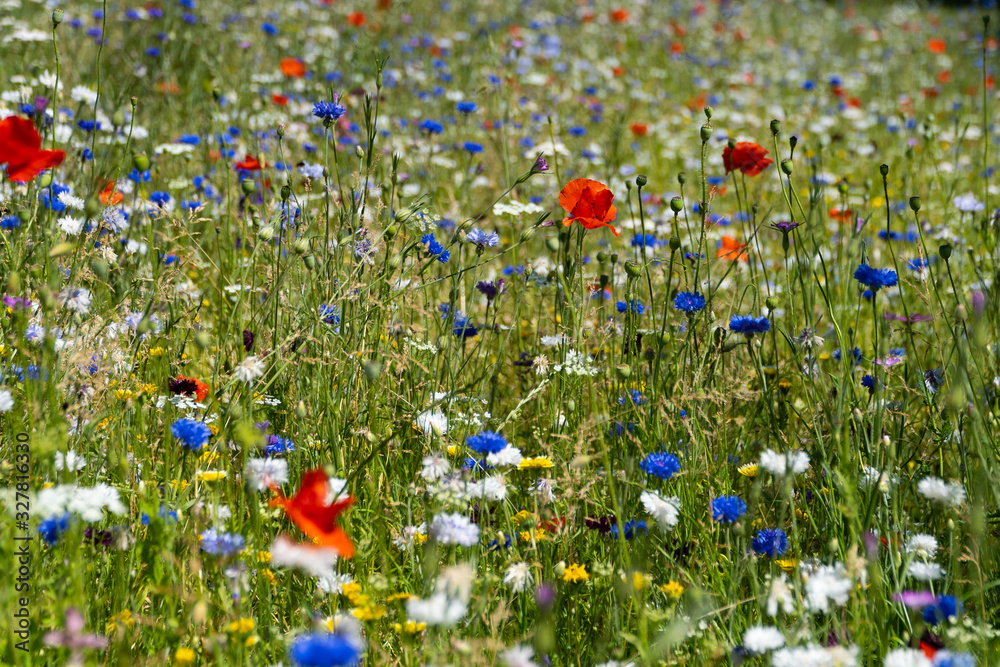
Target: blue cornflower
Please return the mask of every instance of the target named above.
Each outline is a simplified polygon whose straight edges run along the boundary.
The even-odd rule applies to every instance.
[[[966,652],[960,653],[956,653],[946,650],[940,650],[935,653],[931,667],[976,667],[976,658],[970,653]]]
[[[434,256],[442,263],[447,262],[450,258],[450,251],[445,250],[444,246],[439,243],[432,234],[426,234],[421,239],[421,243],[426,245],[426,250],[429,255]]]
[[[645,309],[643,305],[636,299],[633,299],[629,302],[620,301],[616,303],[616,308],[619,313],[626,313],[630,311],[634,314],[643,314]]]
[[[851,351],[852,365],[858,365],[862,360],[863,356],[862,352],[859,347],[854,347]],[[832,354],[833,358],[838,361],[842,359],[842,352],[840,349],[836,349]]]
[[[7,230],[12,230],[17,228],[21,226],[21,221],[20,216],[16,215],[9,215],[0,219],[0,228]]]
[[[462,339],[476,336],[478,332],[478,328],[466,317],[458,311],[456,312],[453,324],[453,331],[454,335]]]
[[[642,520],[631,520],[633,521],[626,522],[623,528],[623,535],[625,540],[631,540],[640,531],[644,534],[648,534],[648,528],[646,522]],[[612,535],[617,538],[618,534],[618,527],[616,523],[611,528]]]
[[[954,616],[960,616],[963,612],[963,606],[961,602],[957,600],[955,596],[949,595],[943,595],[938,597],[934,603],[927,606],[923,609],[922,616],[924,621],[930,625],[936,625]]]
[[[444,130],[443,124],[431,119],[426,119],[418,125],[420,130],[427,132],[430,134],[441,134]]]
[[[206,445],[211,434],[209,427],[202,422],[184,418],[174,421],[171,427],[171,432],[174,438],[180,441],[183,447],[192,451],[199,451]]]
[[[473,142],[465,142],[463,145],[463,149],[471,154],[478,154],[483,152],[484,148],[481,144]]]
[[[340,309],[337,305],[322,304],[319,308],[319,312],[322,322],[329,325],[339,325],[341,317],[340,314]]]
[[[639,234],[635,234],[632,239],[631,242],[632,247],[656,247],[658,243],[655,236],[651,234],[647,234],[643,235]]]
[[[928,261],[921,258],[914,258],[916,259],[908,260],[906,263],[907,268],[913,271],[920,271],[928,267]]]
[[[471,449],[482,454],[491,454],[496,453],[506,448],[508,444],[505,438],[498,433],[490,431],[484,431],[476,435],[470,436],[466,439],[466,445]]]
[[[629,393],[621,396],[618,400],[619,405],[624,405],[633,404],[637,406],[645,404],[647,400],[644,394],[639,390],[633,389],[629,391]]]
[[[201,548],[209,554],[219,556],[229,556],[239,552],[242,548],[244,543],[244,536],[234,533],[220,532],[213,528],[204,531],[200,534],[201,540]]]
[[[732,523],[737,521],[745,512],[747,508],[746,504],[742,499],[737,496],[724,496],[713,499],[711,504],[713,520],[717,522],[727,522]]]
[[[335,121],[342,117],[346,113],[346,108],[337,102],[339,98],[336,94],[332,102],[322,101],[315,103],[313,107],[313,115],[324,120]]]
[[[288,452],[295,451],[295,445],[291,440],[280,436],[270,435],[268,438],[268,443],[264,449],[266,455],[271,456],[283,454]]]
[[[477,229],[471,229],[466,235],[466,241],[474,244],[480,247],[496,247],[499,243],[499,235],[495,232],[489,232]]]
[[[289,651],[289,658],[300,667],[345,667],[358,664],[361,652],[361,647],[349,637],[337,634],[319,633],[299,636],[294,642]]]
[[[783,554],[787,551],[787,536],[783,530],[776,528],[766,528],[760,530],[752,541],[751,546],[754,552],[759,555],[767,555],[768,557],[775,558]]]
[[[706,303],[704,296],[697,292],[679,292],[674,299],[674,307],[679,310],[692,314],[699,311],[705,307]]]
[[[164,506],[160,506],[157,513],[158,518],[168,524],[177,523],[179,516],[177,510],[169,510]],[[149,515],[145,513],[141,513],[141,523],[144,525],[149,525],[151,520]]]
[[[875,379],[871,375],[865,374],[861,381],[861,386],[867,388],[870,394],[874,394],[876,385],[875,384]]]
[[[487,461],[485,457],[478,460],[472,457],[467,456],[463,467],[475,473],[482,472],[486,472],[494,468]]]
[[[140,171],[134,167],[128,174],[128,178],[134,182],[138,183],[143,182],[147,182],[151,181],[152,176],[150,170]]]
[[[201,141],[200,136],[196,134],[185,134],[180,137],[179,143],[187,145],[199,145]]]
[[[170,201],[171,197],[169,193],[164,191],[155,191],[150,194],[149,198],[150,202],[157,205],[162,207]]]
[[[762,334],[768,332],[770,328],[769,320],[765,317],[756,318],[750,315],[744,316],[735,315],[731,317],[729,325],[730,330],[736,333],[745,335],[749,338],[756,334]]]
[[[874,292],[886,287],[891,287],[896,285],[898,281],[897,275],[895,271],[891,269],[876,269],[866,264],[861,264],[856,270],[854,274],[854,278]]]
[[[273,36],[278,34],[278,28],[273,23],[266,22],[261,25],[261,30],[267,34]]]
[[[461,101],[456,103],[456,110],[461,113],[465,114],[469,114],[474,112],[478,109],[476,103],[469,101]]]
[[[60,516],[53,516],[41,522],[38,528],[38,531],[43,540],[49,545],[53,545],[57,544],[61,535],[70,528],[71,515],[67,512]]]
[[[643,460],[640,465],[641,470],[647,474],[657,477],[662,480],[669,479],[680,470],[680,465],[678,457],[676,455],[664,452],[655,452],[647,455]]]

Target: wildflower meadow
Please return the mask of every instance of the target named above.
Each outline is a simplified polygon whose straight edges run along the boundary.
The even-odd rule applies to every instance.
[[[966,667],[1000,665],[1000,144],[997,3],[673,0],[366,0],[86,2],[0,0],[0,625],[0,665],[239,665],[329,667],[352,665]]]

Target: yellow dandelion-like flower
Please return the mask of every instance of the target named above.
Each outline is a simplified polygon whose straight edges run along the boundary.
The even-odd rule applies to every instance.
[[[174,654],[174,664],[184,666],[189,665],[195,661],[195,654],[194,650],[188,647],[179,647]]]
[[[456,445],[451,445],[446,448],[446,451],[449,455],[454,456],[458,454],[459,452],[459,447]]]
[[[156,393],[158,388],[157,385],[149,383],[145,383],[140,386],[141,391],[145,394],[152,394]],[[181,648],[177,650],[182,650]]]
[[[786,572],[791,572],[795,569],[798,564],[799,560],[792,558],[787,559],[776,559],[774,562]]]
[[[413,597],[413,595],[405,592],[389,595],[386,600],[388,604],[389,603],[400,601],[405,601]]]
[[[259,550],[256,555],[257,562],[268,563],[271,559],[271,555],[270,551]]]
[[[226,471],[198,471],[196,474],[196,480],[202,482],[214,482],[225,478],[229,475]]]
[[[218,425],[214,424],[208,424],[208,427],[213,436],[218,435],[219,431]]]
[[[359,606],[352,610],[352,615],[359,620],[364,621],[373,621],[381,619],[386,615],[387,611],[385,607],[381,605],[373,605],[369,604],[367,605]]]
[[[157,346],[150,349],[148,353],[149,357],[161,357],[165,352],[165,348]]]
[[[250,647],[254,645],[259,642],[259,636],[253,635],[246,638],[244,642],[245,647]]]
[[[743,465],[738,468],[738,473],[745,477],[752,478],[756,477],[760,466],[756,463],[748,463]]]
[[[531,457],[523,459],[518,465],[518,469],[548,468],[552,468],[554,464],[551,461],[547,456],[542,456],[538,457]]]
[[[278,581],[272,570],[265,568],[259,571],[268,579],[270,583],[274,584]]]
[[[126,400],[130,399],[134,397],[134,393],[130,390],[124,389],[119,389],[114,392],[116,397],[120,400]]]
[[[343,585],[342,590],[342,594],[349,599],[356,595],[360,594],[361,590],[361,585],[353,581]]]
[[[660,590],[673,600],[679,600],[682,596],[684,592],[684,586],[675,580],[670,580],[668,583],[660,586]]]
[[[590,576],[582,565],[573,564],[567,566],[564,571],[562,576],[563,580],[569,583],[585,582],[589,580]]]
[[[220,454],[218,452],[210,450],[199,456],[198,460],[205,464],[210,465],[216,461],[220,458]]]
[[[419,623],[407,620],[405,624],[395,623],[393,625],[394,631],[399,634],[405,633],[410,634],[416,634],[425,630],[427,626],[426,623],[421,622]]]
[[[632,582],[633,586],[636,591],[640,591],[644,589],[650,583],[650,579],[642,572],[634,572],[632,576]]]

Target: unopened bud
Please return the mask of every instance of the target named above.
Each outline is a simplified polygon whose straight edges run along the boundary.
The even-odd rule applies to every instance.
[[[550,237],[546,239],[546,247],[552,252],[557,252],[560,248],[560,240],[556,237]]]
[[[700,129],[700,137],[702,142],[704,143],[709,141],[712,135],[713,127],[709,124],[703,124]]]
[[[786,159],[781,161],[780,166],[783,173],[787,176],[791,175],[793,170],[793,164],[791,160]]]
[[[682,172],[678,174],[677,178],[679,185],[683,186],[686,182],[686,173]]]
[[[707,119],[710,120],[712,119],[713,111],[712,107],[707,105],[704,109],[704,113]]]
[[[356,154],[358,158],[364,158],[365,156],[365,152],[363,148],[359,145],[357,145],[356,148]]]
[[[776,119],[770,120],[770,128],[772,135],[777,135],[780,131],[780,121]]]
[[[953,248],[950,244],[942,244],[939,248],[939,255],[943,260],[947,261],[951,257]]]
[[[883,164],[879,166],[879,171],[882,176],[885,177],[888,175],[889,170],[889,166],[887,164]]]
[[[780,306],[781,302],[778,298],[774,296],[770,296],[765,299],[765,305],[769,311],[774,311]]]
[[[300,238],[295,241],[293,245],[294,252],[299,255],[303,255],[310,250],[310,242],[308,238]]]
[[[620,364],[616,366],[615,371],[617,376],[622,379],[626,379],[631,376],[632,370],[627,364]]]
[[[636,177],[635,182],[638,187],[643,187],[647,184],[648,180],[645,175],[640,174]]]
[[[61,9],[55,9],[52,13],[52,22],[54,26],[58,26],[63,21],[64,15],[64,11]]]
[[[147,155],[143,153],[133,155],[133,165],[138,171],[143,172],[149,169],[150,163],[149,159]]]
[[[536,227],[528,227],[521,232],[520,239],[522,242],[526,242],[533,238],[536,232]]]
[[[919,211],[921,207],[921,202],[920,197],[914,196],[909,198],[909,206],[912,211],[915,212]]]
[[[272,224],[268,224],[260,229],[258,232],[258,236],[262,241],[267,242],[271,241],[275,235],[275,229]]]
[[[670,208],[674,213],[678,213],[682,211],[684,206],[682,197],[676,196],[671,198],[670,203]]]
[[[242,179],[241,182],[241,188],[243,193],[247,195],[253,194],[256,190],[256,183],[251,179]]]
[[[681,243],[680,239],[677,237],[671,237],[669,240],[669,246],[672,251],[676,251],[680,249]]]

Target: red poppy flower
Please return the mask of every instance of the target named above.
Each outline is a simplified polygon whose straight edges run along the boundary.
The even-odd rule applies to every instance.
[[[15,116],[11,116],[0,121],[0,164],[7,164],[7,176],[10,181],[25,182],[32,180],[44,169],[57,167],[64,161],[65,151],[41,150],[41,138],[31,120]]]
[[[244,160],[236,163],[236,169],[242,171],[259,171],[267,166],[266,163],[262,165],[257,158],[249,154],[246,154]]]
[[[723,160],[726,173],[739,170],[746,175],[752,177],[757,175],[773,163],[772,159],[765,157],[768,151],[754,142],[738,142],[732,150],[728,145],[723,152]]]
[[[348,14],[347,19],[350,24],[355,27],[362,27],[366,22],[366,17],[364,13],[360,12],[352,12]]]
[[[331,547],[337,550],[341,557],[348,558],[353,556],[355,549],[347,534],[336,523],[338,516],[354,502],[350,496],[343,500],[328,503],[329,480],[323,469],[316,469],[303,474],[299,490],[293,498],[286,498],[277,487],[272,487],[278,496],[270,501],[271,506],[281,506],[292,521],[318,545]]]
[[[946,44],[944,40],[939,38],[933,38],[927,41],[927,47],[930,52],[936,54],[941,54],[945,53],[946,49]]]
[[[115,191],[116,184],[114,180],[109,180],[106,184],[103,190],[99,195],[99,201],[106,206],[120,204],[124,199],[123,193]]]
[[[629,18],[629,13],[626,9],[619,8],[610,12],[610,17],[613,22],[618,23],[625,23]]]
[[[593,180],[581,178],[568,182],[561,191],[559,197],[559,203],[570,215],[563,220],[564,226],[570,226],[573,221],[579,221],[584,228],[589,230],[607,226],[616,236],[620,236],[619,232],[609,223],[616,219],[617,211],[613,204],[614,196],[610,189],[603,184]]]
[[[306,68],[302,61],[296,58],[286,57],[280,61],[280,67],[283,74],[288,77],[295,78],[301,78],[305,76],[306,72]]]
[[[729,236],[722,236],[721,245],[716,254],[716,258],[725,258],[731,261],[737,261],[748,262],[748,256],[744,249],[746,245],[739,242],[734,238]]]
[[[168,381],[168,388],[173,394],[189,396],[194,395],[197,401],[201,402],[207,397],[209,390],[208,386],[202,381],[196,378],[186,377],[182,375],[178,375],[176,379]]]
[[[838,207],[829,208],[828,214],[831,218],[843,224],[849,222],[853,221],[854,217],[853,209],[842,209]]]
[[[634,136],[638,137],[645,136],[648,131],[648,126],[644,123],[638,122],[630,125],[630,130]]]
[[[272,102],[278,106],[282,107],[287,106],[288,102],[288,97],[280,94],[274,93],[271,97]]]

